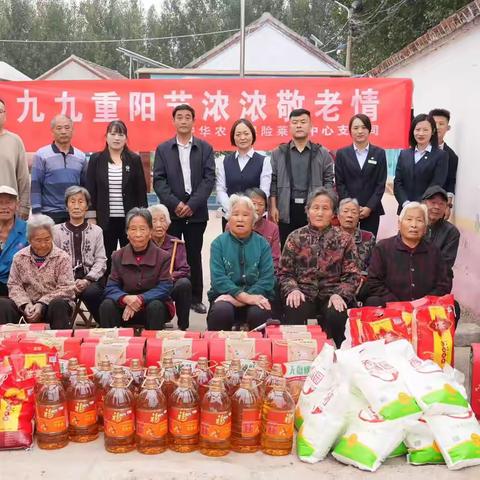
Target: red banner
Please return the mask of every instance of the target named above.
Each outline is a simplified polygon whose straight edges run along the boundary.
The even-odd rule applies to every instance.
[[[151,151],[161,142],[175,135],[170,111],[179,103],[190,103],[196,110],[195,135],[205,139],[217,150],[231,150],[229,132],[234,121],[243,117],[250,119],[257,129],[256,149],[269,150],[289,139],[288,116],[292,109],[305,108],[311,111],[313,127],[312,138],[332,150],[350,144],[348,123],[354,113],[365,113],[372,121],[372,142],[385,148],[402,148],[407,144],[412,92],[412,81],[407,79],[351,78],[303,78],[187,79],[64,81],[0,82],[0,98],[5,99],[7,110],[6,128],[21,135],[28,151],[33,151],[52,141],[49,122],[56,113],[68,114],[75,122],[74,145],[86,152],[103,149],[106,127],[114,119],[123,119],[129,128],[129,147],[137,151]]]

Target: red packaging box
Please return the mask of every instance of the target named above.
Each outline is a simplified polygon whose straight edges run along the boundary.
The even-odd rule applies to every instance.
[[[134,328],[95,328],[93,329],[75,329],[73,335],[74,337],[89,338],[106,338],[129,337],[134,337]]]
[[[324,336],[310,339],[296,340],[272,339],[272,363],[280,363],[282,367],[290,391],[295,401],[297,401],[304,382],[309,373],[312,362],[321,351],[327,340],[325,333]]]
[[[252,331],[206,331],[202,333],[204,338],[209,340],[215,338],[229,338],[233,339],[254,338],[263,338],[262,332]]]
[[[145,337],[132,337],[123,336],[114,338],[104,337],[85,337],[82,339],[83,343],[137,343],[143,346],[145,345],[146,339]]]
[[[25,323],[20,323],[18,324],[8,324],[0,325],[0,332],[22,332],[34,330],[34,331],[45,330],[50,326],[45,323],[33,323],[29,324]]]
[[[195,365],[199,357],[208,357],[208,343],[206,339],[192,338],[169,339],[167,338],[147,338],[146,357],[146,366],[158,366],[166,354],[172,356],[175,362]]]
[[[317,325],[272,325],[266,327],[266,337],[268,338],[272,335],[276,337],[281,336],[288,334],[298,334],[301,332],[309,332],[314,335],[323,332],[321,326]]]
[[[20,339],[20,343],[31,342],[47,346],[47,347],[56,349],[58,354],[58,359],[68,359],[74,357],[78,358],[80,353],[80,346],[82,342],[80,338],[65,337],[61,336],[41,335],[41,334],[34,336],[31,331],[31,334],[24,338]]]
[[[101,360],[109,359],[112,365],[128,365],[132,359],[139,359],[143,365],[144,353],[144,345],[145,339],[140,337],[120,337],[116,339],[96,339],[96,341],[84,341],[81,345],[80,349],[79,362],[89,368],[97,366]]]
[[[166,338],[172,339],[187,338],[200,338],[201,334],[200,332],[191,331],[171,330],[143,330],[141,334],[142,337],[151,338],[161,338],[159,339]]]
[[[209,340],[210,361],[212,362],[213,366],[236,359],[241,360],[243,367],[253,366],[253,362],[262,354],[266,354],[270,362],[272,357],[271,340],[266,338],[246,338],[240,339],[226,338],[213,338]]]
[[[480,419],[480,343],[475,343],[471,345],[471,387],[471,406],[477,418]]]

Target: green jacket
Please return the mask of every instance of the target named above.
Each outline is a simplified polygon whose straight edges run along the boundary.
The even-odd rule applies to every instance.
[[[229,232],[225,232],[216,238],[211,245],[210,261],[211,281],[211,288],[208,293],[209,300],[213,301],[222,294],[228,294],[235,296],[242,292],[264,295],[268,298],[272,299],[274,295],[274,287],[275,277],[271,249],[267,241],[257,233],[253,233],[245,240],[238,239]]]

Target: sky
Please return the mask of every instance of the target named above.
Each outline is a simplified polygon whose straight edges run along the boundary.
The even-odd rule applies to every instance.
[[[159,7],[161,6],[162,0],[141,0],[146,11],[147,10],[151,7],[149,6],[155,5],[156,8],[159,13],[160,9]]]

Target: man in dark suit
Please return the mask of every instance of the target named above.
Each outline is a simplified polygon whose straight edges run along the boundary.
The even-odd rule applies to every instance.
[[[159,145],[156,150],[154,163],[153,178],[154,189],[161,202],[168,208],[172,222],[167,233],[184,239],[187,253],[187,260],[191,269],[192,297],[192,309],[198,313],[206,313],[206,309],[202,301],[203,292],[202,251],[204,233],[208,219],[208,209],[207,202],[215,183],[215,166],[213,149],[209,144],[192,135],[193,126],[195,118],[195,110],[189,105],[183,104],[175,107],[172,114],[176,132],[175,137]]]
[[[446,134],[450,129],[450,112],[445,109],[441,109],[437,108],[430,111],[429,115],[433,117],[436,124],[439,143],[439,148],[444,150],[448,155],[448,168],[447,179],[444,188],[446,190],[448,197],[448,202],[445,217],[448,220],[450,216],[453,205],[455,195],[456,179],[458,164],[458,157],[452,148],[445,143],[444,138]]]
[[[376,237],[378,232],[380,216],[385,214],[381,201],[385,190],[387,174],[387,168],[385,150],[369,143],[369,135],[371,131],[371,122],[367,115],[357,114],[352,117],[349,123],[349,130],[354,144],[337,151],[335,162],[335,182],[338,195],[340,200],[347,198],[356,198],[360,206],[360,228],[370,232]]]

